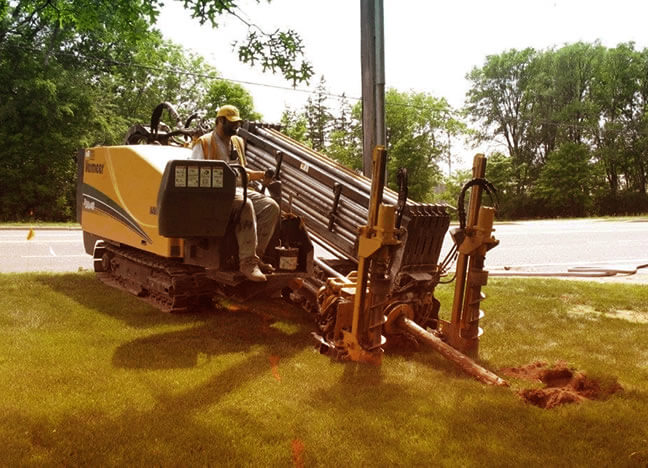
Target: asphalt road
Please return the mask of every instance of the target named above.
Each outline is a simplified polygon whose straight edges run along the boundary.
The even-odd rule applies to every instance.
[[[648,265],[648,218],[636,218],[628,221],[588,220],[557,220],[521,222],[506,224],[496,224],[494,235],[500,241],[500,245],[488,252],[486,259],[486,268],[493,274],[543,274],[554,273],[559,275],[568,274],[570,269],[578,267],[631,271],[642,265]],[[633,275],[619,274],[601,279],[604,281],[648,283],[648,267],[639,269]]]
[[[556,221],[536,221],[496,224],[495,236],[501,244],[487,253],[486,267],[494,275],[501,273],[513,274],[566,273],[571,267],[601,267],[610,269],[632,269],[640,265],[648,264],[648,219],[636,219],[629,221],[578,220]],[[37,229],[32,240],[27,240],[28,230],[0,230],[0,273],[36,271],[76,272],[82,269],[92,270],[92,258],[83,251],[82,234],[80,230],[53,230]],[[618,275],[604,280],[648,283],[648,268],[642,268],[633,275]],[[452,245],[448,236],[444,244],[444,252]]]
[[[80,269],[92,269],[92,257],[86,254],[83,247],[82,234],[81,230],[62,230],[38,229],[34,231],[35,235],[31,240],[27,240],[28,230],[0,229],[0,273],[44,271],[53,272],[76,272]]]

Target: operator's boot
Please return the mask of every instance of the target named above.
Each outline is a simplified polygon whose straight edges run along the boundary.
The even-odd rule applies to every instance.
[[[240,271],[248,280],[256,282],[261,282],[268,281],[266,277],[259,268],[257,259],[253,257],[249,257],[240,261]]]
[[[275,268],[271,264],[263,262],[262,260],[258,260],[258,264],[260,269],[263,273],[271,273],[275,272]]]

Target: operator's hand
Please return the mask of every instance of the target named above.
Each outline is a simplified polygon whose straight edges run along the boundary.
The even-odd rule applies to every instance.
[[[262,184],[267,187],[273,180],[275,175],[274,170],[270,169],[267,169],[264,173]]]
[[[246,168],[246,170],[248,177],[248,181],[251,181],[260,180],[264,179],[265,173],[264,171],[259,171],[251,170]]]

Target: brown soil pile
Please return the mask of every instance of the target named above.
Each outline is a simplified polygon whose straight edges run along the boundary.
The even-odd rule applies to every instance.
[[[593,400],[602,400],[623,389],[615,380],[606,384],[598,380],[589,377],[583,373],[570,369],[565,362],[558,362],[552,367],[548,367],[547,363],[538,361],[527,365],[515,368],[504,368],[500,370],[501,374],[509,377],[536,382],[538,381],[544,384],[544,388],[535,388],[523,389],[516,393],[526,402],[545,409],[549,409],[568,403],[578,403],[586,399]]]

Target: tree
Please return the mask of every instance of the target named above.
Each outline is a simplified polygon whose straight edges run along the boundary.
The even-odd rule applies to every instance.
[[[431,200],[437,203],[445,203],[451,206],[457,206],[459,196],[463,187],[472,177],[472,170],[458,170],[448,175],[443,177],[442,183],[435,189],[435,192]]]
[[[499,152],[496,152],[489,155],[485,175],[487,180],[492,183],[497,192],[498,206],[497,218],[508,218],[531,217],[538,214],[538,202],[531,198],[529,193],[525,192],[521,193],[517,192],[516,181],[519,176],[515,173],[520,168],[513,165],[511,157]]]
[[[483,67],[474,69],[469,76],[473,83],[467,108],[473,120],[481,124],[484,135],[491,138],[504,137],[509,149],[511,176],[516,182],[517,205],[525,207],[520,213],[525,216],[534,214],[555,215],[559,210],[553,201],[560,199],[555,194],[563,189],[561,182],[565,177],[552,180],[548,174],[556,175],[558,158],[564,163],[575,164],[566,156],[582,154],[574,148],[586,148],[590,159],[589,167],[598,182],[602,173],[608,188],[599,186],[589,194],[596,197],[597,211],[608,213],[631,212],[630,206],[636,206],[635,211],[648,209],[646,189],[648,142],[646,97],[648,93],[648,53],[635,51],[633,43],[621,44],[610,50],[597,42],[590,44],[580,42],[538,52],[528,49],[526,54],[512,51],[489,57]],[[572,206],[568,211],[577,212]],[[596,211],[585,206],[585,210]]]
[[[568,142],[563,144],[555,151],[551,153],[542,169],[537,185],[534,190],[534,197],[540,200],[544,205],[545,213],[551,216],[584,216],[590,212],[593,189],[596,185],[588,147],[583,144]]]
[[[555,119],[559,125],[561,142],[570,142],[578,144],[585,143],[589,140],[592,127],[596,125],[598,116],[598,110],[592,98],[592,87],[602,61],[604,50],[598,43],[590,44],[579,42],[561,48],[553,53],[555,70],[553,70],[555,101],[556,99]]]
[[[105,0],[97,0],[88,5],[85,0],[17,0],[11,6],[4,0],[0,5],[0,44],[8,35],[21,34],[28,42],[42,31],[54,27],[50,50],[56,50],[59,34],[74,31],[90,38],[89,44],[100,43],[106,48],[115,43],[134,42],[144,33],[148,32],[163,4],[163,0],[150,0],[113,2]],[[300,82],[307,82],[313,75],[312,65],[303,58],[304,46],[300,35],[292,29],[282,30],[266,33],[257,26],[244,20],[240,14],[237,0],[182,0],[184,7],[202,24],[209,22],[216,29],[223,14],[235,17],[248,27],[246,40],[237,42],[239,60],[253,66],[259,62],[264,71],[279,72],[294,85]]]
[[[294,139],[318,151],[324,152],[330,157],[352,169],[358,169],[362,167],[361,152],[361,135],[360,116],[361,108],[359,104],[352,108],[344,94],[340,100],[339,113],[336,117],[327,105],[328,95],[325,86],[325,82],[322,78],[318,87],[301,110],[285,109],[281,116],[282,132]],[[313,145],[312,137],[317,142]]]
[[[228,104],[235,105],[239,110],[242,118],[248,120],[260,120],[262,116],[254,110],[253,97],[241,85],[216,78],[210,84],[205,95],[202,99],[198,106],[199,109],[205,109],[206,113],[205,117],[215,119],[218,109],[223,105]]]
[[[134,46],[132,61],[113,66],[111,62],[106,63],[106,69],[97,71],[89,76],[89,86],[96,90],[99,110],[107,121],[112,121],[104,130],[105,134],[96,136],[94,143],[110,144],[121,143],[126,130],[135,123],[148,123],[151,117],[151,111],[161,102],[170,102],[175,106],[181,116],[186,116],[198,110],[207,113],[207,98],[211,84],[218,79],[218,72],[201,58],[184,50],[181,46],[162,40],[158,32],[152,32]],[[192,70],[191,75],[183,70]],[[176,122],[165,122],[171,124]]]
[[[446,137],[448,131],[456,131],[459,126],[447,101],[442,98],[436,98],[425,93],[401,92],[390,88],[385,95],[388,161],[388,185],[393,188],[397,187],[396,173],[400,167],[407,168],[408,172],[410,197],[416,200],[423,200],[428,197],[432,188],[440,179],[439,162],[447,150],[448,141]]]
[[[283,112],[280,121],[282,128],[282,132],[288,136],[308,146],[312,146],[307,137],[308,129],[307,127],[308,123],[305,115],[301,112],[286,107]]]
[[[0,139],[4,142],[0,164],[0,219],[22,219],[32,215],[40,219],[66,220],[72,215],[71,205],[75,167],[73,156],[78,148],[88,142],[86,128],[92,125],[88,118],[94,113],[92,95],[86,91],[83,77],[51,62],[47,71],[42,70],[38,62],[23,60],[15,61],[6,54],[0,62],[0,77],[14,77],[7,81],[10,99],[3,98],[0,110]]]
[[[319,83],[314,92],[308,99],[304,109],[304,115],[307,121],[307,132],[306,136],[311,143],[314,150],[319,151],[323,151],[327,145],[327,138],[333,118],[331,113],[327,104],[328,96],[325,78],[322,76]]]
[[[514,170],[511,162],[511,158],[499,152],[496,152],[489,155],[486,170],[485,176],[494,186],[498,193],[500,200],[505,200],[515,195],[514,176]]]
[[[151,25],[157,13],[158,1],[94,2],[90,9],[83,0],[22,0],[10,3],[0,2],[0,113],[0,136],[4,144],[0,160],[0,219],[22,219],[32,213],[40,219],[64,220],[71,216],[74,201],[75,157],[77,149],[98,144],[120,144],[130,124],[149,121],[152,108],[163,100],[178,104],[186,111],[228,95],[228,99],[240,106],[246,116],[255,117],[250,96],[239,85],[218,85],[216,71],[199,58],[187,53],[181,47],[162,40],[159,32],[152,30]],[[200,79],[187,79],[187,68],[200,75]]]
[[[501,54],[488,56],[484,65],[480,68],[475,68],[466,76],[473,84],[467,95],[467,111],[472,117],[473,121],[481,123],[484,135],[503,136],[514,165],[522,169],[519,173],[520,178],[516,182],[517,193],[524,191],[532,178],[531,172],[534,165],[535,153],[528,145],[528,134],[531,110],[534,102],[529,92],[533,70],[532,65],[537,55],[534,49],[528,48],[521,51],[512,49]]]
[[[448,135],[454,136],[461,135],[466,127],[458,118],[445,99],[439,99],[424,93],[400,92],[390,88],[385,97],[388,161],[388,186],[397,190],[397,172],[400,167],[407,168],[408,172],[410,197],[419,200],[432,197],[431,189],[440,180],[439,161],[447,154],[449,142]],[[336,118],[325,103],[327,95],[323,79],[312,97],[310,98],[301,115],[306,121],[305,139],[312,141],[312,147],[327,154],[352,169],[361,169],[362,162],[361,102],[351,107],[343,96],[339,113]],[[299,119],[292,111],[285,111],[282,120],[288,124],[288,132],[292,132]]]
[[[645,172],[641,167],[643,158],[635,158],[635,154],[640,154],[641,129],[636,133],[646,109],[642,107],[638,85],[642,78],[641,61],[640,54],[634,50],[634,44],[620,44],[616,48],[606,51],[600,68],[596,76],[593,96],[598,112],[593,138],[596,157],[605,169],[606,177],[612,197],[616,196],[623,180],[627,181],[645,194]],[[639,171],[634,171],[635,162],[639,162]]]
[[[343,93],[340,102],[339,115],[333,119],[333,123],[328,138],[329,144],[326,150],[327,155],[338,161],[344,165],[355,170],[361,170],[362,166],[362,148],[361,109],[359,104],[353,109]]]

